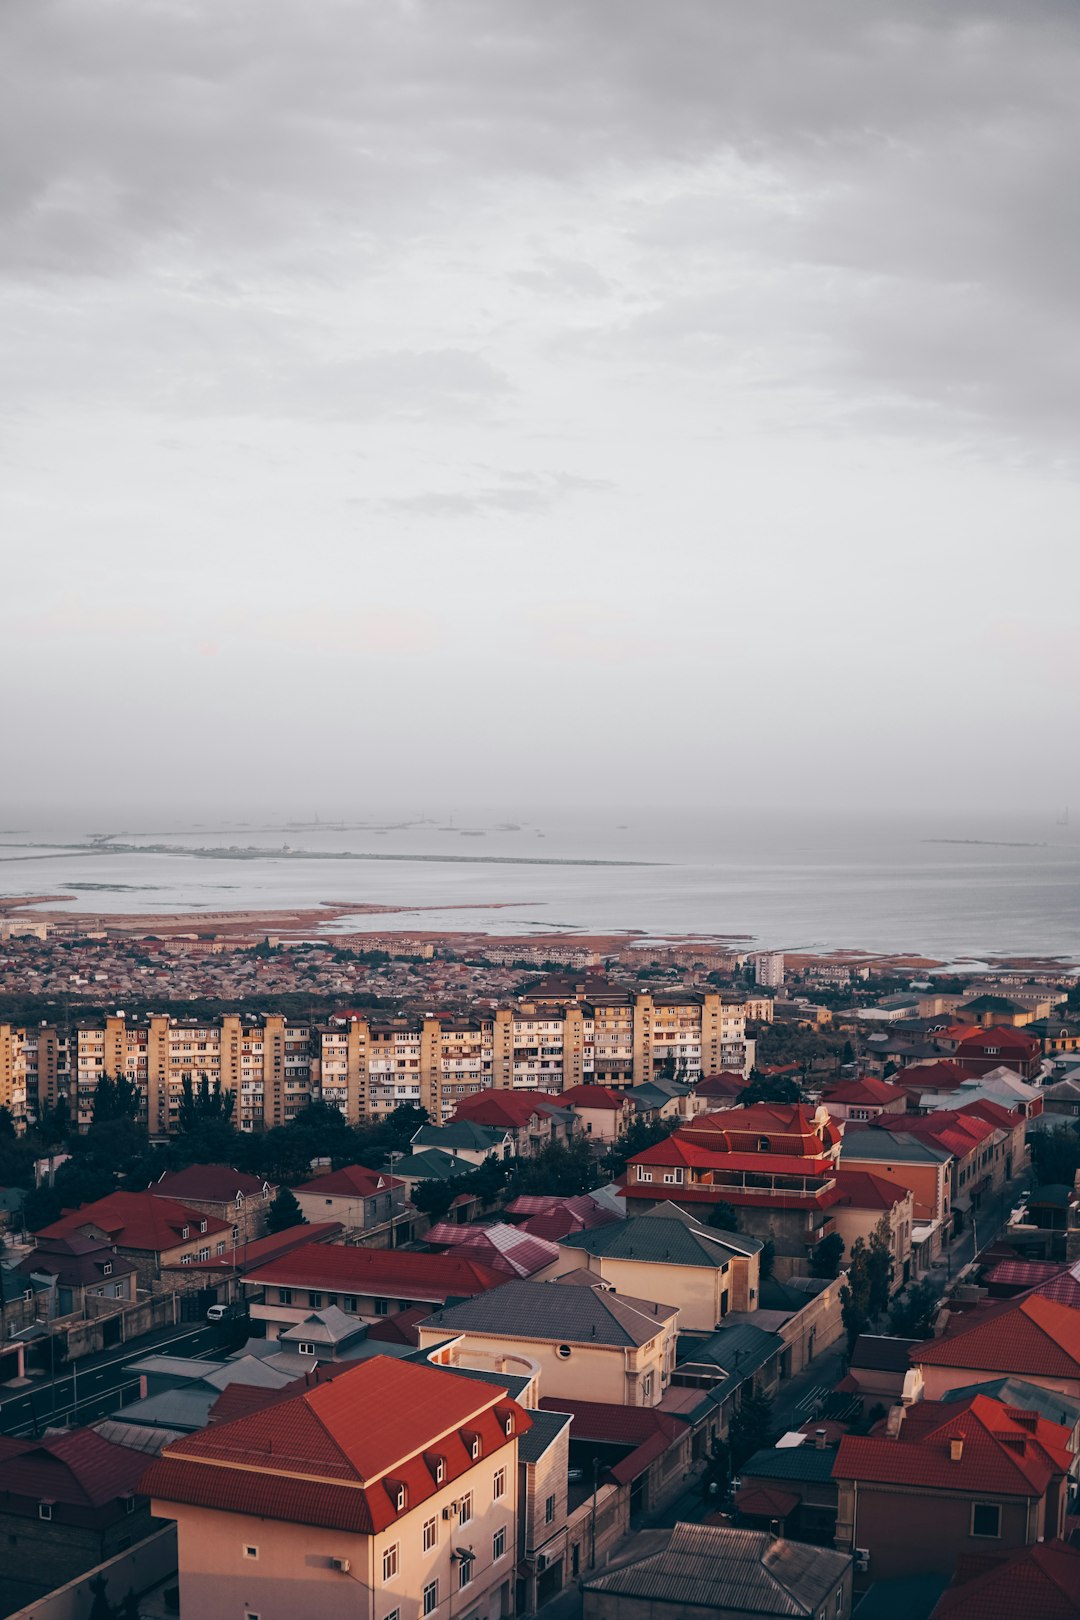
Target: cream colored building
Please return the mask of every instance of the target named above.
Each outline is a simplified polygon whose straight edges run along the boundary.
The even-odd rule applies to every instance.
[[[144,1483],[155,1515],[177,1521],[181,1613],[203,1620],[406,1620],[499,1620],[513,1613],[519,1491],[518,1440],[529,1429],[529,1415],[495,1382],[457,1377],[452,1372],[379,1356],[290,1398],[285,1391],[262,1410],[175,1441],[152,1463]]]
[[[585,1272],[614,1289],[620,1295],[658,1301],[677,1308],[680,1331],[712,1333],[730,1311],[747,1312],[758,1309],[760,1240],[744,1234],[724,1232],[706,1227],[672,1204],[662,1204],[646,1214],[632,1216],[625,1221],[574,1234],[560,1241],[560,1256],[541,1276],[564,1279],[574,1271]]]
[[[446,1365],[491,1367],[498,1372],[501,1358],[524,1358],[538,1369],[541,1397],[637,1406],[658,1406],[674,1369],[678,1309],[667,1304],[617,1295],[597,1279],[560,1282],[511,1281],[492,1291],[438,1311],[419,1327],[421,1348],[434,1349],[445,1340],[452,1340],[431,1359]]]

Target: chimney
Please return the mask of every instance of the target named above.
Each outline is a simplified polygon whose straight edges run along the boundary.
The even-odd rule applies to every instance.
[[[964,1443],[962,1437],[957,1436],[950,1439],[949,1444],[949,1450],[950,1460],[954,1462],[958,1462],[962,1460]]]
[[[826,1430],[818,1427],[815,1431],[815,1449],[822,1450],[826,1448]]]

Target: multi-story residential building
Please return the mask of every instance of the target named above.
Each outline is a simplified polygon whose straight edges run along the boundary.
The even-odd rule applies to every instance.
[[[626,1189],[628,1209],[649,1202],[670,1200],[700,1214],[703,1206],[728,1203],[738,1208],[740,1229],[774,1244],[776,1276],[781,1281],[808,1271],[810,1251],[833,1230],[830,1209],[841,1198],[836,1182],[843,1128],[823,1107],[814,1112],[804,1105],[757,1104],[698,1117],[662,1142],[629,1159]]]
[[[76,1235],[110,1242],[121,1255],[133,1260],[137,1268],[139,1286],[149,1289],[161,1281],[165,1269],[190,1267],[197,1262],[228,1254],[234,1244],[232,1228],[219,1219],[149,1192],[136,1193],[119,1191],[66,1214],[38,1233],[39,1242]],[[171,1286],[180,1286],[180,1271],[174,1271]]]
[[[783,952],[775,951],[754,952],[750,958],[754,972],[755,984],[770,988],[778,988],[783,986],[785,977],[785,960]]]
[[[5,1607],[34,1603],[56,1587],[72,1580],[152,1533],[149,1500],[137,1490],[147,1460],[139,1451],[111,1442],[85,1427],[39,1439],[0,1437],[0,1538],[3,1542],[2,1576]]]
[[[951,1574],[960,1555],[1001,1554],[1062,1535],[1067,1507],[1067,1482],[1074,1457],[1069,1448],[1070,1430],[1029,1411],[1008,1408],[980,1394],[954,1404],[925,1401],[893,1408],[886,1433],[842,1438],[832,1472],[838,1484],[837,1547],[859,1553],[861,1585],[913,1574]]]
[[[835,1231],[842,1237],[848,1254],[859,1239],[868,1242],[883,1221],[888,1232],[893,1271],[890,1293],[894,1294],[902,1289],[910,1279],[912,1268],[912,1233],[914,1226],[914,1196],[909,1188],[873,1171],[848,1169],[842,1161],[837,1177],[837,1184],[841,1197],[831,1211]]]
[[[266,1235],[269,1211],[278,1188],[260,1177],[220,1164],[195,1164],[176,1171],[165,1172],[149,1189],[156,1196],[171,1199],[216,1218],[233,1229],[233,1236],[237,1245],[245,1245]],[[323,1220],[337,1217],[320,1213],[316,1218]]]
[[[317,1026],[285,1015],[228,1014],[216,1019],[110,1016],[80,1019],[67,1037],[52,1027],[0,1025],[0,1106],[5,1098],[20,1126],[29,1112],[68,1094],[73,1118],[83,1130],[91,1123],[96,1088],[102,1077],[125,1075],[140,1091],[141,1117],[154,1137],[176,1132],[185,1085],[220,1087],[235,1098],[234,1121],[242,1131],[258,1131],[287,1123],[312,1099],[340,1108],[350,1121],[384,1116],[403,1104],[419,1104],[437,1123],[449,1118],[461,1101],[486,1090],[557,1093],[583,1083],[626,1088],[664,1075],[691,1080],[725,1070],[747,1071],[753,1056],[745,1035],[746,1004],[709,989],[652,993],[608,990],[590,1000],[522,1001],[476,1017],[374,1017],[347,1010]]]
[[[497,1290],[443,1308],[418,1327],[421,1348],[433,1350],[432,1359],[445,1364],[495,1368],[518,1361],[535,1368],[546,1398],[566,1397],[632,1406],[659,1406],[674,1369],[678,1308],[646,1300],[618,1296],[597,1279],[595,1287],[583,1276],[581,1284],[511,1280]]]
[[[448,1620],[457,1614],[492,1620],[512,1613],[518,1526],[518,1440],[530,1427],[529,1415],[502,1388],[439,1368],[379,1356],[298,1394],[285,1390],[260,1410],[174,1441],[150,1467],[144,1481],[156,1515],[178,1521],[181,1611],[213,1620],[306,1612],[325,1620]]]

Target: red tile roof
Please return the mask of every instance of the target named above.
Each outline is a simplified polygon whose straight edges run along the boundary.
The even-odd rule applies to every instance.
[[[1080,1613],[1080,1549],[1057,1540],[1021,1548],[1005,1559],[994,1560],[965,1580],[966,1568],[959,1568],[953,1584],[941,1597],[931,1614],[931,1620],[1076,1620]]]
[[[680,1138],[712,1147],[714,1151],[727,1153],[745,1151],[757,1153],[758,1138],[767,1137],[770,1143],[769,1153],[810,1159],[821,1158],[840,1141],[842,1132],[824,1113],[820,1121],[816,1117],[815,1111],[803,1104],[778,1104],[756,1103],[748,1107],[738,1108],[698,1116],[678,1132]]]
[[[765,1486],[751,1485],[740,1489],[735,1498],[735,1504],[740,1514],[746,1516],[785,1519],[800,1506],[801,1498],[796,1494]]]
[[[1071,1431],[1031,1413],[1005,1407],[988,1397],[976,1395],[964,1403],[924,1402],[905,1409],[905,1416],[898,1435],[845,1436],[841,1441],[833,1468],[833,1478],[972,1494],[980,1492],[1035,1498],[1043,1496],[1056,1475],[1067,1475],[1073,1459],[1069,1446]],[[951,1456],[951,1441],[962,1441],[960,1458]]]
[[[39,1440],[0,1437],[0,1500],[9,1495],[56,1502],[83,1508],[98,1508],[136,1490],[145,1465],[145,1455],[106,1440],[91,1429],[78,1429]]]
[[[1075,1311],[1080,1312],[1080,1260],[1071,1266],[1059,1272],[1057,1276],[1037,1286],[1035,1292],[1043,1298],[1071,1307]]]
[[[515,1216],[527,1216],[531,1220],[525,1224],[529,1230],[534,1230],[530,1223],[533,1217],[549,1215],[560,1212],[567,1212],[581,1223],[577,1226],[568,1227],[564,1230],[588,1230],[617,1221],[620,1217],[612,1210],[599,1203],[588,1194],[563,1197],[552,1195],[519,1195],[506,1206],[505,1214]]]
[[[540,1399],[539,1405],[542,1410],[570,1414],[574,1420],[571,1432],[572,1439],[598,1443],[638,1446],[659,1432],[670,1442],[686,1432],[686,1421],[650,1407],[642,1407],[549,1397]]]
[[[890,1211],[895,1204],[905,1202],[911,1195],[908,1189],[882,1175],[868,1171],[846,1169],[840,1168],[836,1176],[836,1183],[841,1195],[839,1202],[853,1208]]]
[[[621,1111],[629,1105],[626,1094],[602,1085],[586,1084],[578,1084],[562,1092],[559,1099],[564,1106],[591,1109]]]
[[[116,1192],[65,1215],[40,1231],[43,1236],[66,1236],[92,1226],[104,1232],[119,1248],[158,1252],[167,1251],[201,1235],[210,1236],[231,1232],[231,1226],[216,1217],[148,1192]],[[185,1226],[188,1230],[187,1239],[182,1235]]]
[[[1000,1127],[965,1110],[939,1110],[924,1116],[882,1114],[874,1123],[875,1128],[906,1134],[939,1147],[961,1159],[972,1153]]]
[[[893,1077],[893,1084],[900,1090],[937,1091],[947,1091],[958,1087],[967,1081],[980,1078],[976,1069],[951,1059],[945,1059],[940,1061],[910,1065]]]
[[[870,1076],[849,1081],[829,1091],[823,1099],[826,1107],[834,1103],[883,1107],[892,1104],[900,1103],[906,1105],[906,1098],[901,1089]]]
[[[167,1171],[147,1190],[180,1200],[188,1198],[214,1202],[233,1202],[238,1191],[246,1197],[262,1195],[265,1183],[263,1178],[220,1164],[194,1164],[176,1171]]]
[[[339,1220],[321,1223],[300,1224],[245,1244],[237,1245],[234,1251],[230,1246],[222,1256],[213,1255],[209,1260],[194,1263],[197,1270],[220,1270],[246,1272],[266,1264],[271,1260],[287,1254],[295,1249],[319,1242],[332,1242],[344,1233],[345,1227]],[[186,1265],[185,1271],[193,1269]]]
[[[456,1106],[454,1118],[470,1120],[475,1123],[501,1127],[523,1127],[533,1115],[540,1111],[543,1104],[561,1106],[561,1096],[542,1092],[517,1093],[493,1089],[479,1092],[461,1099]]]
[[[1075,1379],[1080,1378],[1080,1312],[1036,1292],[973,1316],[942,1337],[912,1347],[912,1364],[953,1367],[997,1373]]]
[[[976,1027],[960,1036],[958,1050],[961,1061],[967,1053],[978,1053],[988,1056],[992,1056],[1021,1055],[1026,1059],[1033,1057],[1041,1050],[1039,1041],[1022,1030],[1009,1026],[991,1026],[986,1028]]]
[[[316,1244],[298,1249],[247,1275],[249,1283],[334,1289],[405,1299],[442,1302],[451,1297],[470,1297],[507,1282],[506,1274],[461,1255],[426,1254],[403,1250],[381,1250]]]
[[[425,1242],[434,1248],[447,1249],[454,1253],[468,1250],[494,1269],[515,1277],[529,1277],[559,1258],[558,1245],[502,1222],[485,1227],[442,1222],[432,1227],[425,1235]]]
[[[415,1346],[419,1346],[418,1324],[427,1320],[431,1313],[428,1304],[409,1307],[377,1321],[369,1327],[367,1334],[369,1340]]]
[[[173,1442],[147,1470],[141,1488],[157,1500],[369,1534],[382,1529],[444,1488],[436,1480],[436,1459],[443,1461],[446,1484],[472,1470],[471,1439],[476,1435],[486,1458],[510,1444],[531,1425],[527,1414],[498,1386],[460,1377],[452,1371],[380,1356],[341,1371],[338,1376],[244,1415]],[[406,1506],[400,1511],[395,1501],[398,1486],[405,1486]]]
[[[386,1173],[372,1170],[357,1163],[319,1176],[296,1186],[294,1192],[328,1195],[368,1197],[406,1185],[401,1180]]]
[[[694,1088],[695,1095],[708,1097],[717,1096],[732,1098],[740,1095],[750,1083],[740,1071],[721,1071],[705,1076]]]

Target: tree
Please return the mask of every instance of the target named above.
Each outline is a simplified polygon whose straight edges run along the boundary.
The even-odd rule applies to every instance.
[[[839,1233],[833,1232],[820,1241],[814,1248],[810,1258],[811,1275],[818,1278],[834,1279],[838,1276],[845,1246],[843,1239]]]
[[[612,1144],[604,1159],[604,1166],[611,1179],[617,1179],[622,1176],[630,1159],[669,1138],[680,1122],[676,1119],[660,1119],[650,1124],[634,1120],[617,1143]]]
[[[270,1234],[278,1233],[307,1222],[295,1195],[289,1187],[282,1185],[269,1208],[267,1218],[268,1230]]]
[[[891,1331],[898,1337],[920,1339],[931,1337],[939,1301],[939,1297],[932,1283],[925,1279],[911,1284],[904,1296],[894,1305],[890,1318]]]
[[[860,1236],[852,1246],[847,1265],[847,1279],[841,1290],[842,1319],[846,1330],[848,1354],[852,1353],[856,1339],[866,1330],[870,1321],[870,1297],[869,1254],[865,1240]]]
[[[726,1201],[721,1201],[712,1206],[708,1221],[710,1227],[734,1233],[739,1231],[739,1219],[737,1209]]]
[[[220,1077],[212,1082],[208,1075],[197,1090],[191,1076],[185,1076],[182,1083],[182,1094],[179,1106],[177,1124],[180,1132],[186,1134],[194,1132],[206,1123],[213,1122],[229,1123],[233,1115],[235,1103],[235,1092],[223,1090]]]
[[[728,1434],[728,1442],[733,1466],[737,1471],[748,1458],[771,1443],[773,1424],[772,1402],[768,1397],[753,1391],[752,1386],[748,1386],[731,1421]]]
[[[1035,1132],[1029,1138],[1032,1167],[1036,1185],[1050,1185],[1054,1184],[1073,1185],[1077,1171],[1080,1167],[1080,1121],[1075,1121],[1071,1129],[1066,1128]]]
[[[0,1140],[14,1141],[17,1135],[14,1116],[10,1108],[3,1104],[0,1108]]]
[[[414,1185],[410,1198],[414,1207],[430,1217],[434,1223],[445,1218],[458,1194],[457,1177],[447,1181],[431,1178],[419,1181]]]
[[[775,1244],[772,1239],[765,1239],[759,1258],[759,1280],[763,1282],[768,1281],[773,1276],[776,1254]]]
[[[762,1075],[755,1071],[739,1099],[741,1106],[748,1106],[760,1102],[786,1104],[793,1104],[801,1101],[801,1091],[796,1081],[789,1076],[781,1075]]]
[[[894,1271],[890,1223],[887,1216],[883,1216],[872,1231],[867,1255],[868,1310],[871,1317],[876,1319],[884,1313],[888,1306]]]
[[[139,1111],[141,1096],[138,1086],[123,1073],[114,1078],[105,1074],[99,1079],[94,1094],[92,1121],[93,1125],[124,1119],[134,1120]]]
[[[568,1147],[559,1142],[548,1143],[534,1158],[517,1161],[510,1183],[511,1195],[530,1194],[566,1196],[587,1192],[601,1180],[597,1164],[585,1139],[579,1137]]]

